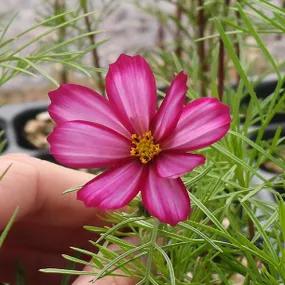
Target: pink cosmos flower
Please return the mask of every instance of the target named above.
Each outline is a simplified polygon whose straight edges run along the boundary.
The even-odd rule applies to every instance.
[[[110,65],[106,78],[106,91],[108,99],[101,96],[96,92],[86,87],[73,84],[63,84],[56,90],[49,93],[50,101],[49,112],[57,125],[48,139],[51,153],[60,163],[72,168],[106,168],[107,170],[86,184],[77,194],[77,198],[85,203],[89,207],[94,207],[104,210],[112,210],[121,208],[129,203],[140,191],[144,206],[150,214],[156,217],[161,221],[173,225],[187,218],[191,211],[189,195],[180,177],[194,168],[204,163],[205,159],[202,155],[189,153],[196,150],[210,145],[221,139],[228,131],[230,124],[229,108],[214,98],[201,98],[185,104],[186,85],[187,77],[184,72],[180,72],[173,80],[160,107],[157,107],[156,82],[153,74],[148,64],[142,56],[121,55],[115,63]]]

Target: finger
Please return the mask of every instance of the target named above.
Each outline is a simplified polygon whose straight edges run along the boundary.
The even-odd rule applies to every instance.
[[[84,184],[92,179],[93,175],[77,171],[53,164],[49,162],[23,155],[15,154],[0,157],[0,176],[11,165],[8,171],[0,181],[0,207],[1,211],[0,220],[0,229],[6,224],[16,207],[21,207],[17,219],[37,213],[36,218],[40,220],[46,218],[58,225],[69,226],[77,226],[97,214],[102,214],[93,209],[86,208],[83,204],[76,200],[76,194],[72,193],[64,195],[61,193],[66,189]],[[96,218],[94,222],[96,225]]]
[[[77,280],[73,282],[72,285],[86,285],[90,284],[97,285],[135,285],[136,283],[136,281],[132,279],[127,277],[115,276],[108,276],[101,279],[93,283],[92,280],[94,280],[94,277],[86,275],[83,275],[76,279]],[[91,270],[88,268],[83,269],[86,271]],[[118,274],[120,273],[119,271]]]
[[[138,281],[134,278],[125,277],[119,276],[107,276],[100,279],[94,283],[91,282],[94,280],[95,273],[99,271],[97,270],[93,270],[95,269],[90,266],[86,266],[83,270],[84,271],[89,271],[93,273],[93,277],[92,275],[82,275],[75,280],[72,284],[73,285],[86,285],[90,284],[99,285],[135,285]],[[128,242],[132,244],[137,245],[139,244],[139,238],[129,237],[128,238],[124,238],[124,241]],[[113,244],[108,247],[110,250],[118,252],[120,249],[118,246]],[[120,270],[115,270],[114,274],[122,275],[124,273]]]

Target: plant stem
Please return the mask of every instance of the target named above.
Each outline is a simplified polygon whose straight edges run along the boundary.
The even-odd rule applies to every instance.
[[[235,51],[238,58],[239,60],[240,58],[240,48],[238,39],[238,35],[236,35],[236,40],[234,44]],[[240,25],[240,14],[238,10],[236,10],[235,13],[238,25],[239,23]],[[238,87],[240,80],[240,76],[238,72],[236,70],[236,84]]]
[[[94,67],[99,68],[100,68],[100,60],[98,55],[97,48],[93,48],[92,51],[92,58]],[[98,87],[103,94],[104,88],[104,83],[102,75],[99,71],[97,74],[97,79],[98,77],[97,83]],[[88,15],[84,17],[85,24],[88,32],[92,32],[92,28],[91,21],[89,15]],[[95,45],[96,41],[95,35],[94,34],[90,34],[88,37],[91,45]],[[83,11],[85,14],[88,13],[88,2],[87,0],[83,6],[82,4]]]
[[[197,51],[200,63],[200,67],[201,85],[200,84],[201,92],[201,96],[204,97],[207,95],[206,90],[206,84],[203,82],[205,78],[208,68],[206,60],[206,53],[205,42],[204,40],[198,42],[198,49]],[[198,0],[198,5],[199,5],[197,18],[198,32],[198,36],[199,38],[203,38],[204,36],[206,24],[206,19],[204,13],[204,9],[203,5],[204,1],[202,0]]]
[[[158,47],[162,49],[163,51],[164,47],[164,30],[163,25],[160,21],[159,24],[157,38],[157,43]]]
[[[148,251],[148,256],[146,264],[146,270],[144,279],[141,281],[146,283],[141,283],[147,285],[149,284],[149,276],[151,272],[152,262],[153,256],[153,252],[155,248],[156,240],[157,240],[158,230],[160,225],[159,221],[155,221],[154,227],[153,227],[150,240],[149,242],[150,244]]]
[[[55,16],[56,15],[61,14],[64,10],[65,12],[65,0],[55,0],[54,7]],[[65,66],[63,65],[61,65],[60,71],[60,75],[59,82],[62,83],[67,83],[68,81],[68,73]],[[58,29],[58,40],[59,42],[63,42],[65,38],[66,34],[66,26],[63,26]]]
[[[224,93],[224,89],[225,73],[225,50],[223,41],[220,37],[219,44],[218,69],[218,91],[219,99],[222,101]],[[225,2],[224,15],[227,16],[228,12],[228,8],[230,4],[230,0],[225,0]]]
[[[165,34],[163,22],[163,16],[159,14],[158,17],[158,30],[156,39],[156,43],[159,48],[163,50],[165,48],[164,43]]]
[[[248,228],[249,240],[252,240],[255,234],[255,229],[253,221],[249,218],[248,221]]]
[[[181,5],[178,0],[178,2],[176,4],[176,18],[177,22],[176,27],[175,40],[176,44],[176,48],[175,52],[178,58],[181,58],[182,50],[182,40],[181,29],[179,23],[181,23],[182,13],[182,9]]]
[[[219,53],[218,60],[219,58],[218,67],[218,92],[219,98],[222,102],[224,92],[224,88],[225,72],[224,68],[225,60],[225,54],[224,45],[222,39],[220,39],[219,42]]]

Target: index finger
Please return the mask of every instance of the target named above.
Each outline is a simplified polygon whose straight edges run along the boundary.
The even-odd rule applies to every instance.
[[[95,224],[101,224],[100,219],[95,218],[97,214],[101,214],[95,209],[86,208],[82,203],[76,200],[76,194],[74,193],[63,195],[62,192],[69,188],[84,184],[94,177],[93,175],[66,168],[49,162],[23,155],[9,155],[0,157],[0,176],[11,164],[10,168],[0,181],[0,207],[1,211],[0,218],[0,229],[6,224],[16,207],[19,206],[20,210],[17,218],[19,219],[29,215],[37,213],[35,219],[43,219],[47,218],[58,225],[69,226],[76,226],[81,225],[92,217]]]

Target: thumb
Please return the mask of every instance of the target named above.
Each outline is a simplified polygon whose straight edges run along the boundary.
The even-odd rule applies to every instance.
[[[94,275],[93,276],[89,275],[83,275],[79,277],[71,284],[74,285],[91,285],[89,284],[96,285],[134,285],[137,283],[134,279],[126,277],[116,276],[106,276],[99,280],[94,283],[92,283],[92,280],[94,280]],[[93,273],[94,274],[94,269],[88,266],[87,265],[84,269],[84,271],[89,271]],[[116,271],[118,274],[123,273],[118,270],[119,271]]]
[[[72,284],[73,285],[90,285],[88,284],[97,285],[135,285],[138,281],[134,278],[126,277],[111,275],[113,276],[106,276],[102,278],[94,283],[92,283],[92,280],[94,280],[94,276],[97,272],[90,266],[86,266],[83,271],[90,271],[91,275],[82,275],[75,280]],[[137,245],[140,241],[136,238],[132,237],[126,237],[128,238],[124,238],[124,240],[130,243]],[[116,245],[113,244],[107,247],[113,251],[118,251],[121,249]],[[114,272],[114,274],[122,275],[124,273],[119,269]]]

